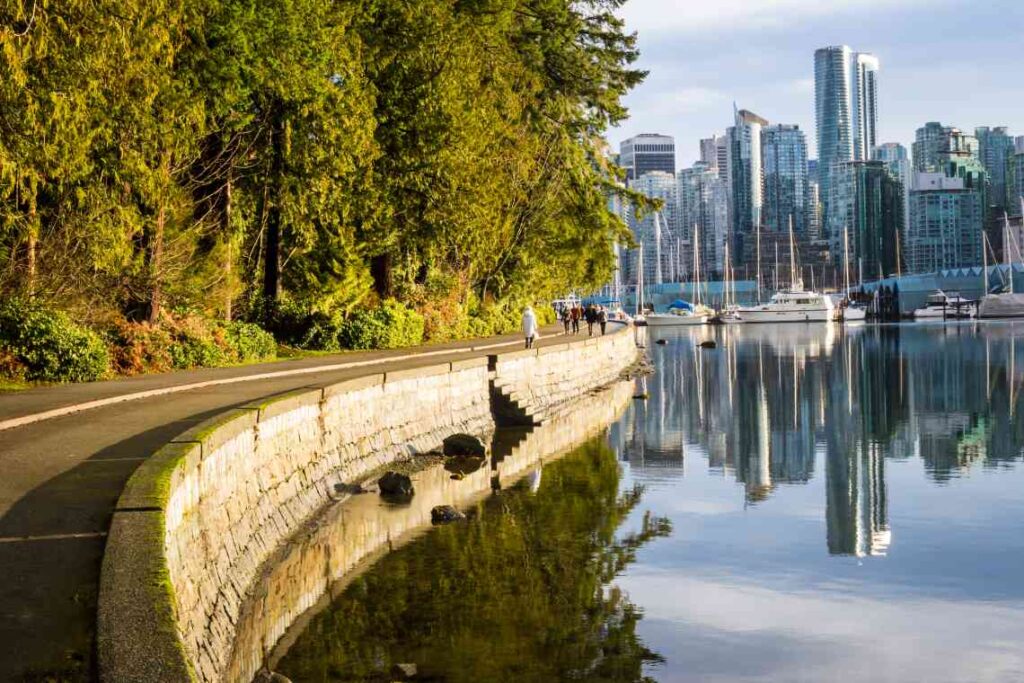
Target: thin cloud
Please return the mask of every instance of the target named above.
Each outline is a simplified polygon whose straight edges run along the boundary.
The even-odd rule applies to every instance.
[[[712,30],[730,31],[785,26],[811,18],[851,11],[873,11],[902,8],[921,4],[927,0],[798,0],[761,0],[755,3],[750,0],[718,0],[714,2],[702,2],[698,0],[631,0],[619,11],[630,30],[645,32],[697,33]]]

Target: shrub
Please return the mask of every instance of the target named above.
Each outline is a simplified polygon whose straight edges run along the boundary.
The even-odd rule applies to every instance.
[[[8,355],[24,368],[25,378],[29,380],[60,382],[93,381],[105,375],[109,368],[109,357],[106,346],[100,337],[93,332],[72,322],[65,313],[19,299],[11,299],[0,305],[0,344]]]
[[[273,335],[253,323],[236,321],[227,324],[225,328],[227,340],[235,356],[235,360],[242,362],[251,362],[275,359],[277,352],[277,345]]]
[[[131,375],[147,372],[166,372],[174,367],[170,349],[173,344],[172,332],[165,326],[150,324],[146,322],[131,322],[123,321],[116,325],[110,334],[112,357],[115,371],[121,374]]]
[[[378,308],[358,311],[341,328],[340,341],[344,347],[352,349],[388,349],[414,345],[422,343],[424,332],[424,321],[423,316],[395,300],[390,299],[383,302]]]

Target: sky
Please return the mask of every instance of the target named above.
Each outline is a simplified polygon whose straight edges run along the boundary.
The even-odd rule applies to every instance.
[[[614,150],[626,138],[645,131],[675,136],[678,168],[687,167],[699,158],[698,139],[722,133],[732,122],[733,102],[775,123],[797,124],[806,132],[809,157],[816,157],[814,117],[813,54],[818,47],[844,44],[880,58],[878,142],[900,142],[909,148],[916,129],[931,120],[973,131],[975,126],[1008,126],[1012,135],[1024,134],[1024,0],[629,0],[620,11],[629,31],[638,32],[641,57],[636,67],[649,71],[648,79],[625,98],[631,116],[608,134]]]

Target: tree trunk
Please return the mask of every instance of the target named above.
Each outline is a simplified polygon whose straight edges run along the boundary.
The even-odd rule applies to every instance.
[[[36,183],[32,181],[28,207],[28,229],[26,245],[26,291],[30,298],[35,296],[38,278],[38,257],[39,221],[37,208],[38,200]]]
[[[152,236],[149,242],[149,261],[150,291],[147,320],[154,325],[159,321],[162,304],[162,268],[166,211],[165,204],[161,202],[158,211]]]
[[[274,308],[280,299],[281,285],[281,187],[284,162],[284,124],[282,107],[278,104],[274,106],[271,127],[271,147],[272,153],[270,174],[273,196],[268,203],[268,216],[266,232],[263,290],[263,297]]]
[[[371,274],[374,284],[374,290],[382,300],[391,296],[391,259],[389,254],[380,254],[372,258],[370,264]]]
[[[221,213],[222,229],[226,245],[224,268],[225,287],[224,318],[229,323],[232,319],[233,293],[233,238],[231,226],[232,210],[232,177],[229,169],[224,189],[223,203],[223,209]]]

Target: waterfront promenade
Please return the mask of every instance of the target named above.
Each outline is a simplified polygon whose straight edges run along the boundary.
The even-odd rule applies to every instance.
[[[100,566],[112,510],[129,476],[154,450],[184,430],[215,414],[265,396],[381,372],[388,372],[513,350],[523,343],[519,334],[383,352],[360,352],[241,367],[180,372],[99,383],[42,388],[0,396],[0,560],[5,579],[0,585],[0,680],[92,680],[94,676],[94,629]],[[545,329],[539,347],[566,342],[557,327]]]

